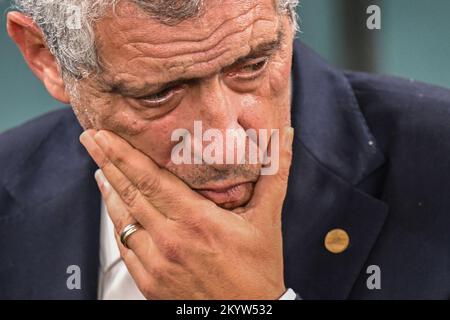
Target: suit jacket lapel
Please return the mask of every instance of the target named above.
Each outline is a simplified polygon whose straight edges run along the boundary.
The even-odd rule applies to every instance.
[[[285,273],[287,285],[296,289],[303,298],[312,299],[343,299],[348,297],[355,282],[359,275],[384,223],[388,210],[387,205],[373,196],[361,190],[356,186],[384,163],[384,157],[369,129],[357,104],[350,85],[344,76],[330,68],[305,46],[296,43],[293,67],[294,89],[293,93],[292,122],[296,130],[293,159],[287,198],[285,202],[283,216],[283,228],[285,259]],[[347,250],[340,254],[333,254],[325,249],[324,238],[328,231],[336,228],[344,229],[350,235],[350,245]]]
[[[0,232],[5,239],[15,239],[8,243],[2,243],[0,251],[5,258],[0,263],[0,269],[3,274],[9,274],[11,287],[5,289],[20,298],[95,299],[97,291],[97,280],[99,253],[99,232],[100,196],[93,177],[95,166],[77,140],[81,130],[71,110],[68,110],[46,140],[41,142],[25,163],[17,165],[11,172],[5,186],[18,204],[17,212],[8,219],[0,222]],[[67,268],[72,265],[79,266],[81,274],[81,289],[69,289],[66,282],[71,274],[67,274]]]

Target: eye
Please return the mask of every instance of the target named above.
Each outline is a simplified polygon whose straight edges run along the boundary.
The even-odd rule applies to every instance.
[[[255,78],[259,76],[263,72],[266,67],[268,63],[269,59],[268,57],[262,57],[260,58],[254,59],[245,63],[239,65],[232,69],[228,74],[230,77],[243,79],[246,80],[250,80]]]
[[[139,102],[149,107],[157,107],[162,105],[166,103],[179,94],[184,88],[184,86],[180,85],[179,86],[175,86],[166,88],[154,94],[149,95],[138,98],[137,99]]]
[[[264,68],[267,62],[267,59],[264,59],[258,62],[254,63],[253,63],[243,66],[242,70],[246,72],[255,72],[260,70]]]

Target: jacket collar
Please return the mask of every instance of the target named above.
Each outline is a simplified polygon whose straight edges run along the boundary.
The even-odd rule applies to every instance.
[[[283,215],[283,227],[286,285],[294,288],[305,299],[344,299],[348,297],[355,282],[363,270],[365,263],[383,225],[388,211],[387,205],[366,192],[358,188],[359,184],[383,165],[384,157],[368,127],[349,82],[343,74],[330,68],[325,62],[304,45],[295,41],[293,63],[293,90],[292,121],[295,132],[293,159],[287,197],[285,201]],[[332,254],[324,248],[324,238],[327,232],[336,228],[344,229],[350,236],[350,245],[346,251],[340,254]]]
[[[294,41],[293,72],[294,81],[292,115],[293,126],[297,129],[298,137],[302,143],[318,161],[334,173],[350,183],[355,185],[381,165],[385,160],[382,152],[377,146],[376,140],[370,131],[353,92],[349,82],[342,73],[333,69],[328,65],[316,54],[303,44]]]
[[[100,195],[93,176],[96,167],[79,142],[78,138],[82,130],[71,110],[59,111],[62,116],[58,122],[34,149],[30,154],[24,157],[25,161],[13,166],[5,182],[5,187],[16,201],[19,211],[10,219],[0,221],[0,232],[4,239],[15,239],[4,245],[6,260],[1,262],[9,271],[3,269],[1,273],[10,275],[12,286],[8,291],[14,291],[19,298],[82,299],[96,299],[99,254],[100,206]],[[67,280],[71,274],[67,272],[67,268],[72,265],[79,266],[81,274],[81,289],[68,290]]]

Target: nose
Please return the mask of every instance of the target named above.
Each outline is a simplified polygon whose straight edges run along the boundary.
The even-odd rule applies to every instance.
[[[203,146],[203,159],[211,149],[211,144],[215,142],[214,155],[215,163],[208,163],[212,166],[219,170],[225,166],[232,164],[236,164],[245,159],[245,145],[247,140],[245,136],[245,130],[239,122],[240,111],[239,104],[236,100],[238,95],[228,88],[221,81],[219,76],[214,76],[203,80],[199,87],[198,104],[198,117],[202,124],[203,136],[202,146]]]
[[[198,98],[199,108],[199,115],[206,130],[207,129],[212,128],[222,130],[229,128],[235,128],[238,121],[238,112],[237,105],[233,104],[233,95],[236,95],[222,83],[219,76],[216,75],[206,79],[204,79],[199,87],[199,94]]]

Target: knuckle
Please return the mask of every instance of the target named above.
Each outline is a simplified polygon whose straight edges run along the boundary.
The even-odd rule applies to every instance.
[[[215,229],[213,229],[213,224],[209,223],[206,219],[202,219],[195,217],[190,216],[183,219],[183,228],[188,232],[190,237],[201,240],[205,243],[211,243],[214,234],[213,233]]]
[[[182,259],[183,254],[181,253],[183,252],[181,242],[174,239],[167,239],[167,238],[162,240],[160,244],[160,248],[161,252],[166,259],[172,262],[180,262]]]
[[[289,164],[285,164],[287,165],[280,166],[279,170],[276,176],[277,176],[278,180],[283,184],[287,184],[290,174],[290,162]]]
[[[126,183],[120,190],[119,196],[126,205],[130,207],[134,206],[137,199],[138,193],[137,189],[130,183]]]
[[[106,151],[108,155],[116,165],[116,166],[120,167],[126,163],[126,156],[121,149],[114,150],[109,146],[108,146]]]
[[[119,245],[118,248],[119,246],[119,251],[120,257],[121,257],[123,261],[127,261],[129,253],[127,249],[124,247]]]
[[[111,165],[111,164],[107,157],[106,157],[102,155],[101,155],[97,158],[99,159],[97,165],[98,163],[98,165],[100,169],[104,169],[108,166]]]
[[[149,297],[154,297],[157,292],[155,285],[151,280],[148,280],[141,284],[140,285],[140,289],[144,295],[144,296]]]
[[[104,171],[106,171],[111,170],[114,166],[113,162],[112,164],[112,159],[111,159],[107,156],[107,152],[101,152],[103,153],[99,153],[96,157],[98,159],[97,162],[98,167]]]
[[[123,216],[119,216],[121,217],[117,217],[116,223],[114,225],[117,233],[120,237],[120,235],[125,227],[130,223],[131,223],[128,218],[129,217]]]
[[[279,173],[278,176],[280,180],[280,182],[287,183],[289,179],[289,168],[282,168]]]
[[[166,277],[167,267],[165,264],[158,260],[156,260],[151,267],[151,274],[154,279],[159,282],[163,281]]]
[[[142,193],[143,194],[147,196],[151,196],[156,194],[160,192],[161,188],[161,181],[157,176],[153,176],[149,174],[145,174],[137,181],[136,185],[137,189],[141,191]]]

